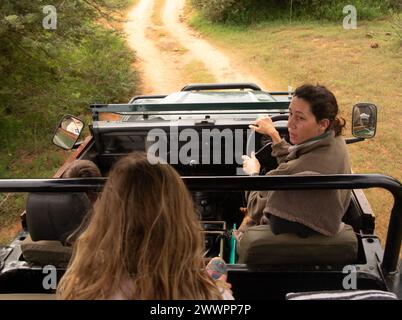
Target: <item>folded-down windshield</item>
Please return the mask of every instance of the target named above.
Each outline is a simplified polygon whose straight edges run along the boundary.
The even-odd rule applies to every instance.
[[[91,105],[94,121],[110,121],[127,122],[144,121],[148,122],[157,121],[174,121],[190,119],[197,120],[214,120],[221,119],[244,120],[253,120],[261,114],[282,114],[287,112],[290,101],[290,97],[286,92],[270,93],[261,91],[215,92],[189,92],[179,92],[164,96],[140,96],[132,98],[129,104],[121,104]]]

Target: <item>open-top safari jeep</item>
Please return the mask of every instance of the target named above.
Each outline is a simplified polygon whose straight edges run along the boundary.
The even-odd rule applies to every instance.
[[[66,149],[77,149],[51,179],[0,180],[0,192],[29,192],[26,210],[22,215],[22,230],[11,244],[0,249],[0,294],[54,293],[54,286],[44,281],[53,265],[58,279],[62,276],[71,254],[71,248],[60,243],[65,231],[80,219],[89,206],[81,197],[84,191],[101,190],[110,168],[117,159],[135,150],[142,150],[160,157],[176,168],[191,191],[205,230],[207,257],[221,255],[228,263],[228,278],[233,286],[235,299],[284,299],[287,293],[296,292],[362,289],[374,289],[392,292],[402,299],[399,258],[402,230],[402,185],[391,177],[375,174],[367,174],[300,176],[246,176],[242,169],[241,155],[255,151],[266,171],[275,168],[277,164],[270,154],[270,139],[251,132],[248,127],[259,115],[269,113],[282,137],[288,138],[287,126],[288,110],[292,92],[264,92],[255,84],[188,85],[180,91],[169,95],[136,96],[126,104],[91,105],[93,122],[90,126],[91,136],[78,143],[83,126],[80,120],[71,116],[64,117],[55,132],[54,143]],[[267,243],[256,243],[254,251],[265,258],[256,262],[251,259],[238,260],[230,230],[241,223],[243,216],[239,209],[245,206],[244,190],[321,190],[326,189],[353,189],[352,200],[343,220],[351,227],[337,237],[314,236],[304,239],[286,234],[274,237]],[[362,189],[376,187],[385,188],[394,195],[394,201],[385,249],[381,247],[379,239],[375,234],[375,222],[374,215]],[[346,139],[347,143],[362,141],[375,135],[376,106],[365,103],[354,106],[352,125],[355,137]],[[88,159],[94,161],[102,171],[103,178],[60,179],[62,174],[73,159]]]

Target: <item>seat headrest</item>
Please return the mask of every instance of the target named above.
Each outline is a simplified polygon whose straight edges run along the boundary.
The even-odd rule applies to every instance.
[[[74,232],[80,225],[85,215],[89,212],[92,204],[85,193],[30,193],[27,200],[26,215],[28,230],[33,241],[48,240],[57,240],[64,243],[68,236]]]

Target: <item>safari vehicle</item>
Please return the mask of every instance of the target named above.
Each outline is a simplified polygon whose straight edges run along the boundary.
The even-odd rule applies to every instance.
[[[69,115],[64,117],[55,132],[54,143],[66,149],[76,149],[52,179],[0,180],[0,192],[29,192],[26,210],[21,216],[22,230],[10,245],[0,249],[0,294],[54,293],[54,287],[44,286],[45,266],[55,266],[58,279],[62,276],[71,255],[71,248],[60,243],[64,231],[75,223],[70,221],[78,218],[70,212],[89,209],[80,197],[84,191],[101,189],[113,164],[121,157],[135,150],[153,153],[176,168],[192,193],[206,237],[206,257],[221,256],[228,262],[228,280],[232,283],[235,299],[285,299],[286,293],[356,289],[365,290],[372,289],[392,292],[402,299],[402,285],[399,258],[402,230],[402,184],[386,175],[367,174],[300,176],[245,176],[239,156],[254,151],[267,171],[278,166],[270,154],[270,139],[248,130],[249,124],[262,114],[269,114],[282,137],[288,139],[287,122],[292,92],[264,92],[256,84],[236,83],[232,84],[206,84],[188,85],[178,92],[167,95],[136,96],[126,104],[91,105],[93,123],[89,126],[91,135],[78,143],[83,126],[79,119]],[[352,189],[352,200],[343,220],[350,226],[346,233],[335,237],[315,236],[304,239],[286,234],[272,237],[272,242],[258,245],[256,249],[267,258],[262,264],[238,260],[230,231],[243,220],[239,209],[244,206],[244,190],[322,190],[326,189]],[[375,232],[375,217],[362,189],[383,187],[394,195],[394,201],[384,250]],[[361,103],[354,106],[352,132],[355,137],[346,139],[348,144],[362,141],[375,135],[376,109],[374,104]],[[59,178],[73,159],[88,159],[94,161],[102,171],[103,178],[86,178],[64,179]]]

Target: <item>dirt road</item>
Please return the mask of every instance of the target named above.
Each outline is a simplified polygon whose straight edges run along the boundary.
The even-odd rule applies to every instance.
[[[139,61],[137,67],[141,70],[143,83],[142,92],[147,94],[154,93],[168,93],[180,90],[188,81],[188,70],[186,66],[192,61],[200,62],[203,68],[214,77],[215,82],[253,82],[264,88],[268,88],[265,82],[252,75],[247,71],[246,62],[240,63],[229,58],[226,54],[203,39],[183,22],[183,14],[184,0],[166,0],[162,10],[156,11],[154,0],[141,0],[138,4],[129,11],[128,17],[129,21],[125,25],[125,30],[130,47],[135,50]],[[272,89],[272,84],[268,87]]]

